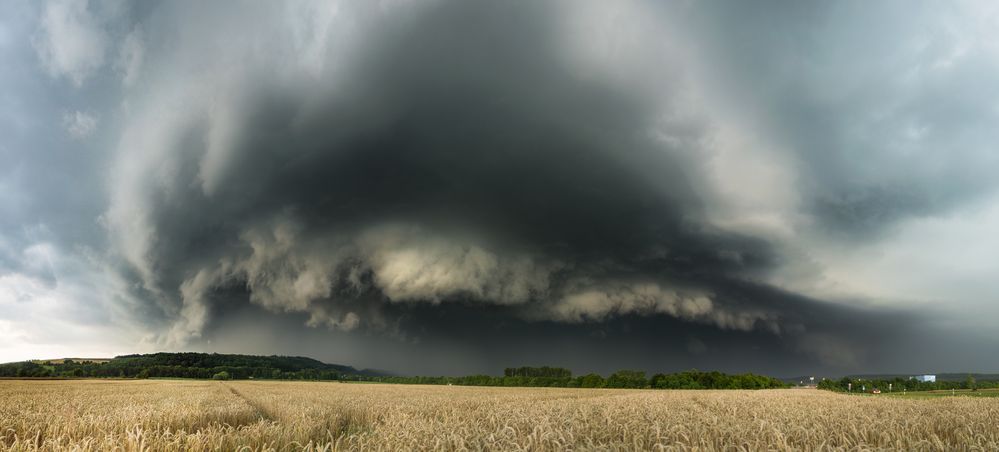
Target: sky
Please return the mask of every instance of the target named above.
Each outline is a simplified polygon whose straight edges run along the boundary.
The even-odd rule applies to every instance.
[[[989,1],[780,2],[652,1],[481,1],[417,0],[256,2],[7,0],[0,10],[0,361],[170,351],[303,355],[331,362],[408,374],[497,374],[510,365],[555,365],[582,372],[713,370],[781,375],[998,371],[999,265],[999,6]]]

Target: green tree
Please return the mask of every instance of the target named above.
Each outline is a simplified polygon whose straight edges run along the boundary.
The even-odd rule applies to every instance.
[[[649,384],[644,371],[621,370],[614,373],[607,379],[605,386],[611,388],[644,388]]]
[[[586,388],[601,388],[605,386],[604,378],[599,375],[594,373],[591,373],[584,376],[580,377],[579,387]]]
[[[211,377],[215,380],[230,380],[230,374],[226,371],[222,371],[215,374]]]
[[[973,375],[969,374],[967,377],[966,382],[967,389],[974,391],[977,391],[976,380]]]

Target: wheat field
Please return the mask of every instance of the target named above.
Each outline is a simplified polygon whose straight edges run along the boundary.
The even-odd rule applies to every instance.
[[[999,399],[958,397],[923,400],[853,396],[810,390],[720,391],[497,388],[298,382],[141,380],[11,381],[0,381],[0,450],[20,450],[509,450],[791,450],[804,449],[999,450]]]

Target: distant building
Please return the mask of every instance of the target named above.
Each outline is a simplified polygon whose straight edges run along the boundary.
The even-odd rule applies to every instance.
[[[936,382],[936,375],[932,375],[926,374],[928,375],[920,375],[912,377],[914,379],[921,382]]]

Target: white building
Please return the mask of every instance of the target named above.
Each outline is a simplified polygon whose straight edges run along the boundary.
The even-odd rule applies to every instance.
[[[920,375],[912,377],[912,378],[917,380],[921,382],[936,382],[936,377],[937,376],[928,374],[926,375]]]

